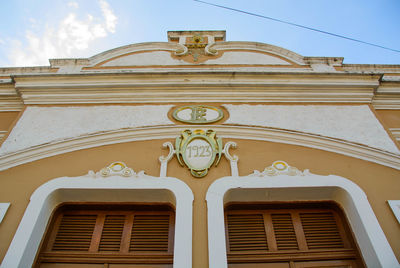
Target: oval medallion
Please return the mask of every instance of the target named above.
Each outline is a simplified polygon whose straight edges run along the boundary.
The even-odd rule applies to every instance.
[[[175,151],[178,161],[183,167],[184,163],[189,168],[192,175],[198,178],[204,177],[208,172],[208,170],[215,161],[218,164],[222,154],[222,139],[216,137],[216,132],[211,129],[206,131],[199,129],[193,131],[188,129],[181,132],[181,136],[176,138],[175,144],[176,146]]]
[[[174,110],[173,115],[174,119],[185,123],[194,124],[205,124],[212,123],[218,121],[223,118],[223,113],[221,109],[215,107],[203,105],[195,105],[189,106],[180,107]]]
[[[196,138],[191,140],[187,145],[184,154],[185,162],[193,169],[198,170],[202,170],[208,168],[212,164],[213,160],[213,150],[209,142],[204,139],[200,138]]]

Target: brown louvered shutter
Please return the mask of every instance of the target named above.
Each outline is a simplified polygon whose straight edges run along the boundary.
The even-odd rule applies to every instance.
[[[101,236],[99,247],[99,251],[112,251],[116,252],[120,251],[121,241],[124,228],[126,215],[106,215],[102,231]]]
[[[133,222],[131,240],[130,247],[130,251],[147,251],[164,252],[168,252],[169,244],[168,242],[169,238],[169,233],[170,215],[136,215]]]
[[[273,213],[271,216],[274,233],[277,247],[278,250],[298,250],[298,244],[294,228],[293,223],[292,217],[290,213],[286,213],[282,214]]]
[[[100,205],[93,205],[77,206],[68,205],[55,214],[50,227],[52,231],[48,233],[46,240],[43,245],[35,266],[40,267],[40,263],[111,263],[142,264],[156,264],[162,267],[172,264],[173,254],[174,214],[170,207],[159,205],[155,206],[113,205],[104,206],[106,210]]]
[[[230,251],[237,251],[268,250],[268,246],[264,223],[263,214],[237,214],[235,215],[227,215],[229,246]]]
[[[341,237],[337,223],[334,216],[332,212],[324,212],[308,213],[300,213],[301,224],[303,229],[308,249],[340,248],[344,247],[343,239]]]
[[[62,218],[55,240],[52,246],[52,250],[57,251],[66,251],[70,250],[79,251],[87,251],[89,250],[92,239],[93,232],[96,224],[97,215],[71,215],[65,214]]]
[[[343,226],[343,221],[336,209],[330,208],[332,204],[326,205],[326,209],[319,204],[317,208],[307,208],[313,205],[308,205],[304,208],[298,208],[299,204],[293,205],[284,204],[283,208],[277,209],[271,205],[263,206],[250,205],[250,209],[243,209],[247,206],[241,204],[227,208],[226,215],[226,226],[228,263],[237,265],[231,267],[240,267],[246,263],[276,263],[293,262],[293,266],[301,261],[308,261],[353,260],[358,263],[362,263],[352,238],[348,231],[348,227]]]

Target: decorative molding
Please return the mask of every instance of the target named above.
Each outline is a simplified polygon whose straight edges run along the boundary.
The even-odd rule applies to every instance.
[[[0,140],[2,140],[4,136],[9,132],[7,131],[0,131]]]
[[[275,142],[301,146],[313,148],[336,153],[368,161],[400,170],[400,155],[373,148],[363,145],[332,138],[306,133],[276,129],[257,127],[213,125],[213,130],[217,131],[221,138],[256,140]],[[146,127],[131,129],[124,129],[88,135],[42,145],[0,156],[0,171],[26,163],[45,158],[69,152],[90,148],[106,145],[128,142],[161,139],[175,139],[177,134],[188,128],[202,128],[203,126],[180,125],[176,126]]]
[[[174,51],[174,55],[178,56],[182,56],[187,54],[188,52],[188,48],[185,46],[179,43],[177,43],[177,44],[179,48],[178,48]]]
[[[251,176],[235,176],[220,178],[213,182],[207,190],[206,199],[207,204],[209,268],[228,268],[227,260],[225,220],[224,215],[224,208],[227,203],[234,202],[286,202],[334,201],[342,207],[351,227],[360,248],[361,254],[368,267],[400,267],[395,255],[382,230],[365,194],[361,188],[353,182],[345,178],[333,175],[325,176],[310,174],[302,175],[283,175],[271,180],[268,176],[262,178]]]
[[[372,101],[372,103],[373,107],[377,110],[384,110],[382,109],[389,110],[400,110],[400,94],[396,96],[386,96],[378,95],[379,94],[375,95]]]
[[[225,42],[218,42],[213,45],[213,49],[220,51],[230,50],[235,51],[239,51],[246,50],[263,53],[269,53],[276,56],[284,58],[299,65],[305,65],[304,57],[292,51],[273,45],[254,42],[238,41],[229,41]]]
[[[18,111],[18,112],[22,110],[24,106],[24,104],[21,98],[20,97],[16,97],[13,96],[9,97],[0,97],[0,112],[9,112]]]
[[[393,213],[397,219],[397,220],[400,224],[400,200],[389,200],[387,201],[392,210]]]
[[[234,155],[232,156],[229,151],[230,148],[237,148],[237,144],[234,142],[230,141],[225,144],[223,151],[222,151],[226,158],[230,161],[231,173],[232,176],[237,176],[239,175],[237,163],[239,159],[240,158],[236,155]]]
[[[213,49],[213,45],[216,43],[212,43],[208,44],[205,48],[206,55],[210,55],[214,56],[218,55],[218,51],[214,48]]]
[[[222,138],[217,137],[217,133],[213,130],[209,130],[205,131],[201,129],[192,130],[188,129],[182,131],[180,136],[176,138],[175,147],[175,154],[177,157],[178,161],[182,166],[186,165],[194,177],[199,178],[206,176],[210,167],[215,163],[217,167],[222,155]]]
[[[180,165],[182,166],[186,165],[194,177],[201,178],[207,175],[209,168],[213,165],[217,166],[223,154],[227,157],[231,164],[231,172],[236,175],[238,174],[237,163],[238,159],[237,155],[232,157],[229,153],[229,148],[232,147],[236,148],[236,143],[232,142],[227,142],[223,148],[222,138],[217,137],[216,131],[212,130],[195,129],[195,130],[186,129],[181,132],[181,135],[176,138],[175,143],[175,149],[172,143],[166,141],[163,145],[164,148],[169,147],[169,154],[166,156],[160,156],[159,160],[161,164],[160,177],[165,177],[167,174],[167,165],[169,161],[173,156],[175,154]]]
[[[216,122],[220,120],[224,117],[223,111],[217,107],[205,105],[191,105],[188,106],[175,107],[172,115],[175,120],[186,123],[191,124],[208,124]]]
[[[179,58],[182,60],[191,63],[201,63],[207,61],[209,58],[206,56],[212,56],[217,55],[217,51],[209,47],[215,43],[215,38],[221,38],[225,39],[225,32],[217,31],[200,31],[192,32],[179,31],[175,32],[168,32],[168,39],[170,42],[174,42],[178,41],[180,45],[184,46],[185,48],[180,49],[175,52],[175,55],[180,56],[192,56]]]
[[[181,180],[169,177],[160,180],[143,178],[127,179],[120,176],[113,176],[101,180],[86,175],[78,177],[64,177],[51,180],[41,185],[30,197],[30,201],[1,265],[2,268],[14,267],[19,268],[32,267],[48,223],[54,210],[59,205],[66,202],[87,202],[148,203],[162,202],[172,204],[175,208],[175,226],[174,245],[173,268],[192,267],[192,251],[193,201],[194,197],[190,187]],[[152,179],[157,177],[147,176]]]
[[[0,112],[15,111],[20,111],[22,110],[24,105],[22,99],[19,95],[14,86],[14,82],[10,79],[0,79]]]
[[[372,106],[373,105],[375,109],[392,109],[399,110],[400,108],[400,85],[399,80],[400,82],[400,76],[396,76],[397,80],[393,81],[393,78],[389,81],[387,80],[388,76],[384,75],[382,80],[374,95],[372,102]]]
[[[127,167],[127,165],[123,162],[115,162],[97,172],[96,174],[94,171],[89,171],[88,175],[94,178],[99,177],[103,177],[103,178],[112,176],[133,177],[137,178],[142,177],[144,177],[144,171],[139,171],[141,172],[137,173],[131,168]]]
[[[371,103],[375,90],[379,85],[379,76],[337,73],[331,74],[303,72],[296,73],[271,71],[271,69],[260,68],[255,71],[241,71],[233,67],[227,70],[215,71],[215,68],[207,69],[183,70],[182,68],[173,72],[165,69],[156,72],[152,70],[130,73],[64,74],[25,76],[15,76],[15,86],[25,104],[49,104],[120,103],[159,103],[182,102],[245,102],[300,102],[349,103]]]
[[[226,143],[224,147],[223,152],[224,153],[226,157],[229,161],[238,162],[239,158],[237,155],[233,155],[233,156],[229,153],[229,149],[232,148],[237,148],[237,144],[234,142],[230,141]]]
[[[382,78],[381,80],[384,82],[400,82],[400,75],[387,75],[385,74]]]
[[[389,130],[395,139],[400,142],[400,128],[389,128]]]
[[[163,145],[164,148],[168,148],[169,150],[169,152],[167,156],[160,156],[159,158],[160,164],[161,162],[160,173],[160,177],[166,177],[167,175],[167,165],[168,163],[172,158],[176,152],[175,151],[172,143],[170,142],[165,142]]]
[[[121,57],[137,52],[145,52],[158,51],[162,50],[174,52],[178,51],[183,48],[179,43],[161,42],[148,42],[144,43],[137,43],[115,48],[95,55],[89,58],[88,59],[90,63],[89,66],[93,67],[100,66],[107,62],[117,58]],[[64,59],[58,59],[58,61],[62,61]]]
[[[386,73],[395,74],[399,74],[400,69],[398,64],[394,65],[394,64],[390,65],[386,64],[343,64],[341,67],[342,71],[354,73],[371,73],[369,74],[376,73],[382,74]]]
[[[2,222],[8,209],[10,205],[10,203],[0,203],[0,223]]]
[[[307,169],[303,171],[303,172],[298,169],[295,167],[289,166],[285,161],[279,160],[274,162],[271,166],[267,167],[261,172],[257,170],[255,170],[253,174],[249,175],[251,177],[265,177],[269,176],[269,177],[281,175],[298,176],[304,176],[310,174],[309,170]]]

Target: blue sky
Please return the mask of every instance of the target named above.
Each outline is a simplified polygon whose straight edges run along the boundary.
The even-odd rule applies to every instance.
[[[167,42],[167,31],[180,30],[227,30],[227,41],[255,41],[283,47],[305,56],[329,56],[344,57],[344,63],[393,64],[400,64],[400,53],[386,50],[333,37],[288,25],[206,5],[192,0],[68,0],[15,0],[2,2],[2,15],[0,19],[0,67],[48,65],[48,58],[66,58],[89,57],[106,50],[133,43],[144,42]],[[278,1],[266,0],[249,0],[245,1],[229,0],[205,0],[213,3],[292,22],[400,50],[400,0],[338,0],[334,1],[322,0],[282,0]]]

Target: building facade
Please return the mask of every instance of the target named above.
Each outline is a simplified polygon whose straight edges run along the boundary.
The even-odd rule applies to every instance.
[[[168,31],[168,42],[139,43],[113,49],[88,58],[50,60],[50,66],[40,67],[0,68],[0,132],[2,139],[0,150],[0,267],[108,267],[112,268],[135,267],[213,267],[400,267],[400,65],[343,64],[343,57],[305,57],[283,48],[261,43],[225,41],[225,31]]]

